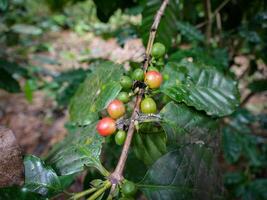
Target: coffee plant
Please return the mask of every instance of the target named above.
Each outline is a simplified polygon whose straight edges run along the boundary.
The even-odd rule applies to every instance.
[[[0,189],[0,199],[12,199],[27,200],[56,198],[62,192],[66,198],[74,200],[83,199],[93,200],[108,199],[128,200],[137,199],[160,200],[211,199],[234,199],[259,200],[267,199],[266,189],[267,183],[265,178],[257,179],[258,175],[264,177],[266,165],[266,140],[258,138],[251,129],[253,122],[260,122],[261,129],[266,129],[266,116],[254,115],[244,109],[240,109],[240,97],[237,78],[227,69],[229,62],[224,48],[217,48],[217,43],[213,41],[207,27],[206,38],[195,26],[181,20],[178,12],[182,8],[177,0],[126,1],[95,1],[97,15],[100,20],[106,22],[117,9],[125,10],[143,6],[142,14],[143,18],[140,33],[146,47],[142,63],[131,62],[129,69],[120,64],[104,60],[97,60],[90,66],[90,70],[81,69],[63,73],[53,79],[56,85],[52,90],[61,91],[60,87],[66,79],[70,83],[64,93],[57,96],[57,100],[62,107],[68,104],[71,131],[64,140],[55,145],[43,159],[30,154],[24,157],[25,181],[23,186]],[[12,68],[18,74],[28,80],[23,89],[29,100],[33,89],[31,81],[35,80],[33,73],[19,67],[14,63],[0,60],[0,87],[10,92],[17,92],[21,90],[18,83],[14,78]],[[246,23],[240,32],[246,47],[267,37],[263,33],[253,34],[251,24]],[[87,173],[84,190],[80,192],[70,193],[65,191],[82,171]],[[229,165],[240,165],[242,169],[245,161],[247,167],[243,170],[232,170],[223,177],[218,157],[222,147],[224,158]],[[76,4],[76,0],[50,1],[46,2],[52,10],[62,10],[66,4]],[[266,80],[251,81],[249,85],[253,94],[266,90]],[[179,38],[175,35],[178,30],[183,40],[193,42],[190,49],[177,49],[175,45]],[[262,50],[266,48],[266,44],[257,46],[253,50],[257,55],[262,56]],[[205,22],[209,28],[211,20],[220,11],[216,10]],[[0,9],[6,10],[9,2],[0,0]],[[257,15],[256,19],[266,20],[266,13]],[[190,5],[183,4],[185,10],[190,11]],[[184,18],[193,19],[198,17],[185,15]],[[248,35],[254,35],[255,39],[249,39]],[[223,1],[223,6],[230,1]],[[176,27],[171,27],[174,20]],[[207,44],[208,48],[200,47]],[[3,84],[8,82],[14,84]]]

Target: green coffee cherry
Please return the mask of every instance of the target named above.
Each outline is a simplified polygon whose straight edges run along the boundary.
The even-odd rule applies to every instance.
[[[122,87],[122,88],[128,90],[126,89],[131,89],[133,81],[132,80],[129,76],[122,76],[120,79],[120,83]]]
[[[124,143],[126,136],[126,132],[122,130],[120,130],[116,133],[115,137],[115,141],[117,145],[122,145]]]
[[[137,191],[137,188],[134,183],[130,181],[125,181],[127,182],[123,183],[121,190],[123,194],[127,197],[129,197],[134,196]]]
[[[144,73],[142,69],[135,69],[133,72],[132,77],[134,80],[143,81],[144,77]]]
[[[128,103],[130,100],[129,96],[127,92],[120,92],[117,97],[117,99],[118,99],[124,103]]]
[[[148,98],[143,99],[141,103],[141,111],[146,114],[156,113],[157,111],[157,107],[155,102],[152,98],[146,97]]]
[[[166,49],[165,46],[161,43],[155,43],[152,48],[152,53],[151,53],[153,57],[158,58],[163,57],[165,53]]]

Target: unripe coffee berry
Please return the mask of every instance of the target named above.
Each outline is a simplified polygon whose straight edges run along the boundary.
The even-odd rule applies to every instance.
[[[134,196],[137,191],[137,187],[136,186],[133,182],[129,181],[125,181],[125,183],[123,183],[121,190],[123,194],[127,197],[129,197]]]
[[[152,56],[156,57],[154,58],[159,58],[163,56],[164,56],[166,50],[165,46],[161,43],[155,43],[152,48],[152,53],[151,51]]]
[[[141,111],[146,114],[156,113],[157,111],[157,107],[155,102],[152,98],[148,97],[144,99],[141,102]]]
[[[134,80],[143,81],[144,79],[144,73],[142,69],[135,69],[133,72],[132,77]]]
[[[117,145],[122,145],[124,143],[126,136],[126,132],[122,130],[120,130],[116,133],[115,137],[115,141]]]
[[[117,97],[117,99],[123,102],[124,103],[128,103],[130,101],[129,94],[126,92],[120,92]]]
[[[122,87],[122,88],[126,90],[131,89],[133,81],[132,80],[129,76],[122,76],[120,79],[120,83]]]

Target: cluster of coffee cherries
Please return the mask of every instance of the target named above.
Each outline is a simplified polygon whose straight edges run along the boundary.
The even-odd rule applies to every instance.
[[[132,95],[136,94],[136,90],[135,83],[139,83],[144,85],[147,90],[154,90],[159,88],[163,80],[162,76],[158,68],[162,67],[163,57],[165,54],[165,46],[160,43],[154,43],[152,50],[152,57],[150,65],[145,73],[141,68],[138,68],[133,71],[130,76],[124,75],[120,78],[120,84],[122,87],[123,91],[119,93],[115,100],[110,102],[107,108],[107,112],[110,117],[105,117],[100,120],[97,125],[97,132],[102,136],[108,136],[114,134],[116,131],[116,120],[120,118],[125,115],[126,111],[125,103],[126,104],[130,102]],[[157,107],[155,101],[147,94],[141,102],[140,108],[142,113],[148,114],[152,114],[157,112]],[[126,132],[123,130],[118,130],[115,136],[115,140],[116,144],[121,145],[124,143],[126,136]]]

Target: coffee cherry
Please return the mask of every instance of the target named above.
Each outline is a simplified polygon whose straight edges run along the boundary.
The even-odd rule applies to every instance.
[[[162,82],[162,78],[163,80],[161,73],[160,73],[156,71],[148,71],[145,75],[145,83],[150,87],[148,88],[154,89],[159,88]]]
[[[107,136],[113,134],[116,130],[116,123],[114,119],[113,121],[113,119],[109,117],[104,117],[106,118],[101,119],[97,124],[96,128],[98,133],[102,136]]]
[[[135,69],[133,72],[132,77],[134,80],[143,81],[144,77],[144,73],[142,69]]]
[[[129,96],[127,92],[120,92],[117,97],[117,99],[123,102],[124,103],[128,103],[130,100]]]
[[[141,103],[141,111],[144,113],[148,114],[152,113],[156,113],[157,111],[157,107],[155,102],[152,98],[146,97],[148,98],[143,99]]]
[[[125,181],[127,182],[123,183],[121,190],[123,194],[127,197],[129,197],[134,196],[137,191],[137,188],[134,183],[130,181]]]
[[[148,67],[147,71],[155,71],[159,72],[159,71],[156,67],[152,66]]]
[[[126,136],[126,132],[122,130],[120,130],[116,133],[115,137],[115,141],[117,145],[122,145],[124,143]]]
[[[161,43],[155,43],[152,48],[152,53],[151,53],[153,57],[158,58],[162,57],[163,56],[164,56],[166,50],[165,46]]]
[[[133,81],[132,80],[129,76],[122,76],[120,79],[120,83],[122,87],[122,88],[126,90],[131,89]]]
[[[107,108],[107,111],[110,116],[114,119],[118,119],[119,118],[125,114],[125,107],[122,101],[121,101],[117,99],[116,99],[111,102],[110,103]]]

